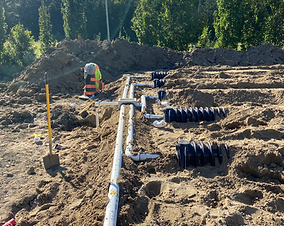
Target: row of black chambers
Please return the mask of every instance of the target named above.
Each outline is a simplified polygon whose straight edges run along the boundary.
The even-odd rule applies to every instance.
[[[195,107],[194,109],[190,107],[191,108],[177,108],[167,107],[163,109],[165,120],[168,123],[176,121],[177,122],[185,123],[189,121],[189,122],[210,121],[215,121],[216,116],[215,109],[212,107],[208,108],[208,107],[203,108],[201,107],[199,108]],[[221,109],[217,107],[217,113],[219,117],[223,117],[222,116],[226,117],[226,112],[224,108],[222,107]]]
[[[163,79],[167,74],[168,76],[168,72],[152,72],[151,75],[151,80],[158,79]]]
[[[199,166],[204,166],[208,164],[212,166],[216,166],[215,160],[218,160],[218,163],[221,165],[223,161],[223,154],[222,149],[225,151],[228,159],[230,158],[230,154],[228,146],[225,143],[222,147],[215,143],[211,146],[210,142],[204,142],[206,143],[201,142],[197,143],[194,141],[189,142],[184,140],[180,140],[176,145],[176,153],[179,164],[182,168],[186,168],[191,165],[196,167]]]

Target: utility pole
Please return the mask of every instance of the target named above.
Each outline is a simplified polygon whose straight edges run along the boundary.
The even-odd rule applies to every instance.
[[[109,26],[108,11],[107,0],[105,0],[106,15],[107,32],[108,40],[109,41],[110,41],[110,37]]]

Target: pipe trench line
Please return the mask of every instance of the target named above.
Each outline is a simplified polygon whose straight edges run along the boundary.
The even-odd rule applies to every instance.
[[[117,183],[117,179],[119,176],[119,170],[121,167],[122,161],[123,137],[124,115],[125,108],[123,104],[120,108],[120,113],[116,141],[112,170],[111,177],[111,183],[109,189],[108,195],[109,199],[109,202],[107,206],[104,221],[104,226],[115,226],[117,221],[118,206],[119,196],[119,187]],[[128,92],[130,79],[128,76],[126,83],[125,88],[124,86],[123,98],[126,98]]]
[[[97,128],[98,126],[98,106],[101,104],[109,104],[116,105],[114,104],[120,105],[120,114],[115,147],[113,163],[112,168],[111,178],[111,182],[109,188],[108,196],[109,198],[109,202],[107,206],[104,221],[104,226],[115,226],[117,221],[118,208],[119,196],[119,187],[117,183],[117,179],[119,176],[119,170],[122,164],[123,140],[123,132],[125,112],[125,103],[130,104],[129,119],[128,136],[126,140],[126,147],[125,154],[130,157],[135,161],[140,161],[145,160],[151,158],[156,158],[160,155],[152,154],[143,154],[133,155],[132,152],[133,148],[131,143],[133,139],[133,123],[132,119],[134,114],[134,106],[142,105],[141,103],[137,104],[136,99],[134,102],[134,85],[130,83],[131,78],[134,78],[136,76],[128,76],[126,82],[123,93],[122,98],[120,102],[98,102],[95,104],[96,108],[96,116]],[[130,87],[130,91],[129,98],[127,98],[127,94]],[[140,77],[148,78],[144,76]],[[138,86],[143,86],[141,85],[135,85]],[[151,85],[146,86],[152,87]]]

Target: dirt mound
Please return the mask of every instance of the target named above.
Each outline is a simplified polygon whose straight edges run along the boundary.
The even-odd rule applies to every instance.
[[[95,108],[91,105],[85,118],[78,113],[92,102],[114,102],[121,98],[127,76],[146,76],[146,78],[132,78],[131,82],[153,85],[150,75],[152,71],[168,71],[165,85],[159,88],[143,87],[135,87],[135,97],[139,103],[142,95],[157,96],[159,89],[164,89],[166,93],[161,106],[155,99],[147,98],[147,113],[164,116],[164,107],[167,105],[177,109],[215,109],[215,121],[207,121],[205,115],[188,116],[187,122],[174,121],[161,128],[153,126],[153,119],[146,118],[139,108],[135,109],[133,150],[134,154],[158,154],[159,158],[140,162],[134,161],[123,153],[123,159],[119,180],[119,205],[117,225],[273,225],[284,225],[284,199],[284,146],[283,141],[284,129],[284,67],[281,63],[283,52],[279,48],[268,45],[260,46],[245,52],[217,49],[196,49],[190,53],[175,52],[169,49],[143,46],[122,40],[115,40],[110,43],[79,40],[70,41],[66,39],[20,74],[15,76],[13,83],[0,85],[1,92],[0,103],[0,149],[0,223],[15,217],[18,226],[41,225],[103,225],[105,212],[108,201],[108,191],[116,141],[120,111],[116,105],[101,105],[98,109],[99,125],[96,129]],[[176,152],[176,143],[181,140],[194,141],[199,145],[211,143],[213,147],[221,146],[222,162],[216,154],[215,166],[205,160],[197,160],[198,166],[191,164],[185,168],[179,164]],[[104,78],[109,80],[104,91],[92,100],[84,101],[78,98],[84,84],[82,69],[87,61],[94,61],[101,67]],[[49,150],[44,81],[43,72],[47,71],[51,92],[50,98],[53,152],[60,155],[60,167],[44,170],[42,158]],[[127,135],[128,127],[128,112],[131,108],[126,104],[124,118],[124,139]],[[34,142],[33,134],[42,134],[41,142]],[[225,148],[227,144],[229,148],[229,155]],[[252,66],[240,66],[246,64]]]
[[[58,44],[56,48],[50,48],[47,54],[37,60],[19,75],[15,75],[16,77],[10,86],[8,90],[15,90],[20,86],[32,84],[44,84],[44,73],[47,72],[47,77],[51,93],[81,93],[84,85],[83,74],[84,65],[89,62],[94,62],[98,64],[104,79],[107,83],[115,80],[120,77],[123,73],[131,71],[142,71],[153,70],[157,68],[164,69],[168,69],[175,68],[177,63],[182,61],[183,53],[179,53],[167,48],[150,47],[127,42],[129,41],[117,39],[110,42],[99,42],[88,40],[79,39],[73,40],[66,39]]]
[[[159,69],[168,70],[196,65],[207,66],[221,65],[240,66],[253,65],[251,66],[262,65],[271,65],[284,63],[284,52],[280,48],[268,44],[252,48],[247,52],[222,49],[212,49],[208,48],[202,49],[195,49],[191,52],[178,52],[167,48],[151,47],[132,42],[131,43],[125,40],[117,39],[110,42],[98,42],[90,40],[77,39],[73,40],[65,39],[55,47],[50,48],[47,53],[37,60],[20,74],[15,74],[13,82],[7,89],[14,92],[22,85],[24,90],[29,89],[31,85],[38,87],[33,87],[33,92],[38,92],[44,87],[45,81],[44,73],[47,72],[47,78],[50,88],[50,93],[76,94],[81,93],[84,86],[83,73],[84,65],[89,62],[94,62],[98,64],[102,73],[104,80],[108,83],[117,79],[124,73],[134,71],[149,71]],[[2,89],[7,88],[4,86],[0,86]]]
[[[251,48],[247,51],[242,51],[228,50],[220,48],[216,49],[204,48],[206,49],[194,49],[192,52],[185,54],[185,60],[188,64],[189,61],[191,65],[198,65],[209,66],[218,65],[241,66],[250,66],[265,65],[282,64],[284,60],[284,54],[283,50],[278,47],[268,44]]]

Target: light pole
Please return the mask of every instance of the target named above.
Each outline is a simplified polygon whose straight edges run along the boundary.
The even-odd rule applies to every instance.
[[[109,42],[110,40],[110,36],[109,27],[108,12],[107,0],[105,0],[106,15],[107,32],[108,40]]]

